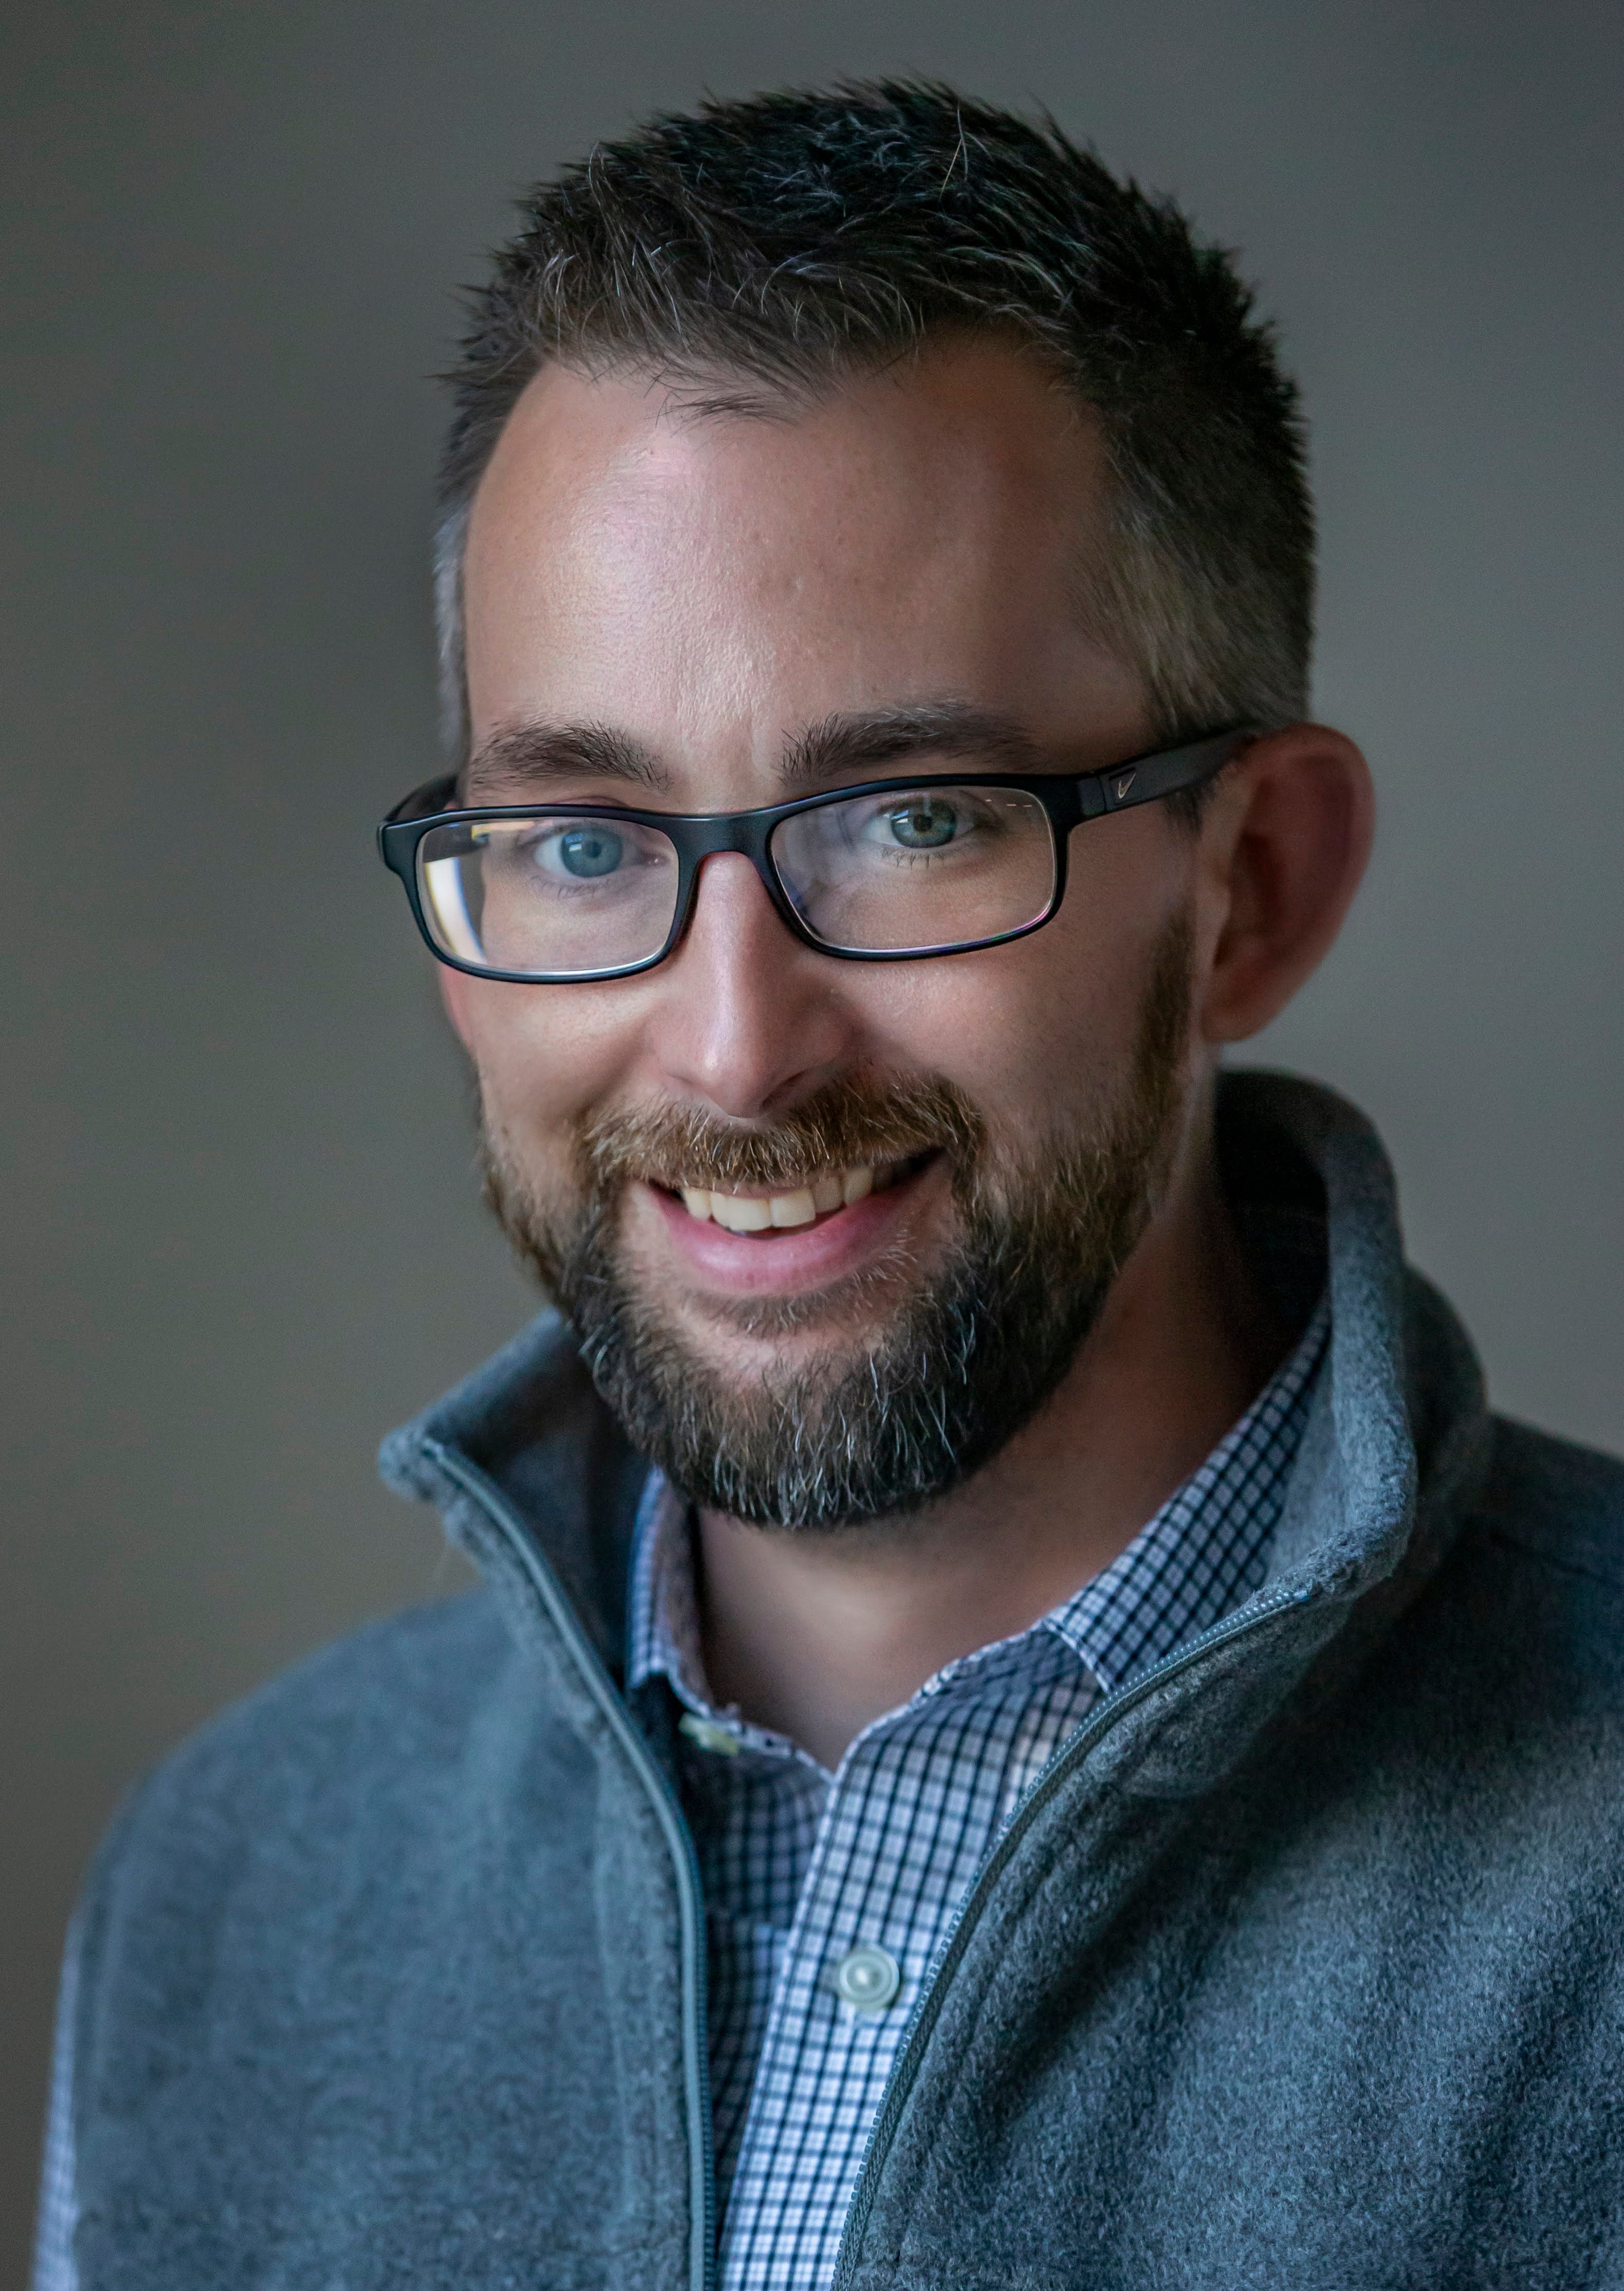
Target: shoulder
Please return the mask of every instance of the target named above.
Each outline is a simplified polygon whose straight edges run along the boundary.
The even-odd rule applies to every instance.
[[[1586,1716],[1612,1731],[1624,1726],[1624,1461],[1498,1416],[1490,1420],[1486,1471],[1437,1586],[1459,1644],[1515,1708],[1528,1714]]]
[[[363,1836],[378,1850],[422,1832],[458,1802],[476,1773],[519,1732],[546,1732],[549,1716],[532,1667],[522,1660],[493,1596],[484,1589],[369,1625],[299,1662],[202,1727],[132,1791],[103,1844],[92,1887],[232,1884],[248,1867],[280,1859],[312,1868]]]
[[[482,1589],[368,1624],[298,1661],[214,1718],[173,1753],[155,1778],[180,1784],[200,1782],[217,1769],[234,1772],[248,1760],[260,1769],[286,1762],[322,1764],[397,1742],[406,1750],[424,1750],[464,1731],[474,1702],[498,1683],[512,1650],[494,1597]]]
[[[1614,1594],[1624,1594],[1624,1460],[1499,1416],[1492,1420],[1492,1446],[1483,1491],[1475,1507],[1475,1524],[1524,1555],[1531,1565],[1580,1572]]]

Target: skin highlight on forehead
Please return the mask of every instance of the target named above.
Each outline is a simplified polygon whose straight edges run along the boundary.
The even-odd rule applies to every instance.
[[[1074,573],[1098,514],[1101,473],[1097,442],[1044,379],[1001,345],[984,345],[862,382],[799,419],[774,427],[728,417],[670,426],[657,384],[615,376],[594,382],[551,368],[527,390],[493,457],[473,509],[466,567],[470,698],[477,748],[521,720],[607,722],[680,770],[717,758],[776,776],[784,744],[833,714],[916,705],[944,695],[998,711],[1041,743],[1074,731],[1080,690],[1122,727],[1103,762],[1143,743],[1148,721],[1134,679],[1080,623]],[[638,631],[635,664],[610,642],[632,620]],[[799,705],[768,719],[761,705],[766,687]],[[838,662],[826,639],[840,627]]]

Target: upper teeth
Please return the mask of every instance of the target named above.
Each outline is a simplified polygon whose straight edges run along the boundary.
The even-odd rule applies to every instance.
[[[690,1214],[697,1219],[712,1219],[735,1233],[752,1233],[808,1225],[818,1215],[853,1203],[891,1181],[895,1165],[858,1165],[841,1170],[832,1170],[817,1173],[809,1185],[793,1191],[774,1195],[750,1195],[691,1187],[681,1188],[682,1198]]]

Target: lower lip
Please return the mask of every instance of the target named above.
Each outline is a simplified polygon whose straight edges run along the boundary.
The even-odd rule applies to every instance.
[[[869,1266],[917,1214],[932,1187],[944,1182],[938,1156],[886,1188],[807,1226],[747,1235],[734,1234],[712,1219],[695,1218],[679,1198],[659,1187],[639,1184],[635,1190],[655,1205],[678,1258],[706,1289],[739,1297],[789,1296],[826,1287]]]

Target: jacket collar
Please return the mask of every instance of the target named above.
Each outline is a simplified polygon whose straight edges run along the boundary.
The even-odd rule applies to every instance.
[[[1361,1604],[1363,1627],[1347,1637],[1349,1655],[1410,1596],[1437,1563],[1483,1468],[1487,1425],[1480,1371],[1468,1339],[1442,1298],[1403,1263],[1392,1170],[1373,1129],[1356,1110],[1328,1089],[1277,1073],[1239,1073],[1222,1079],[1217,1112],[1220,1165],[1242,1230],[1299,1232],[1306,1246],[1278,1275],[1288,1288],[1319,1249],[1331,1294],[1331,1330],[1326,1363],[1275,1539],[1269,1580],[1259,1596],[1328,1607],[1312,1636],[1320,1644]],[[646,1465],[627,1445],[593,1388],[566,1323],[546,1312],[443,1400],[385,1440],[379,1460],[384,1479],[399,1492],[440,1502],[451,1537],[488,1568],[494,1554],[468,1489],[489,1483],[546,1559],[598,1654],[617,1679],[623,1670],[626,1564]]]

